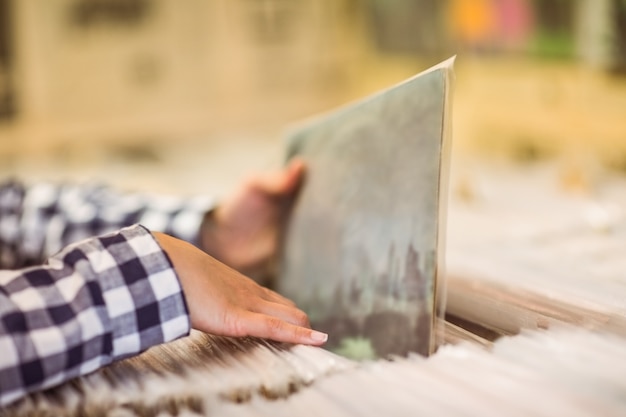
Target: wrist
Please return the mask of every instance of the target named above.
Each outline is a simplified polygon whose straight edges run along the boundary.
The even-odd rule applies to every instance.
[[[225,261],[223,254],[223,238],[221,229],[218,220],[218,209],[214,209],[207,212],[203,218],[200,227],[200,234],[199,239],[200,249],[211,256],[223,262]]]

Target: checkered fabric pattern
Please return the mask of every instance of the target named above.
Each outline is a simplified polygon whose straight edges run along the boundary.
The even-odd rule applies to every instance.
[[[0,384],[0,404],[4,405],[29,392],[53,386],[76,376],[90,372],[115,360],[138,353],[153,345],[172,340],[188,333],[190,327],[187,310],[181,288],[169,259],[149,232],[141,226],[136,225],[102,237],[92,238],[70,246],[51,258],[46,265],[11,271],[0,271]]]
[[[119,194],[102,187],[56,186],[41,184],[28,188],[13,182],[0,187],[0,257],[4,270],[0,270],[0,406],[4,406],[31,392],[54,386],[74,377],[88,373],[115,360],[141,352],[151,346],[175,339],[188,333],[190,327],[187,309],[180,285],[169,259],[146,228],[134,225],[109,234],[67,245],[80,237],[96,235],[137,221],[194,243],[203,214],[211,207],[209,199],[186,200]],[[43,261],[50,253],[64,246],[63,250]]]
[[[213,207],[213,199],[203,196],[185,198],[157,195],[122,193],[101,185],[78,185],[39,183],[27,187],[20,182],[10,181],[0,185],[0,265],[3,269],[37,265],[70,243],[117,230],[122,227],[139,223],[151,230],[160,231],[197,245],[199,227],[205,213]]]

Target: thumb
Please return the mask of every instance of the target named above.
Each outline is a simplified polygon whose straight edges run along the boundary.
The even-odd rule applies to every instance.
[[[290,161],[286,167],[280,170],[259,175],[255,177],[251,180],[251,185],[256,189],[264,193],[275,196],[280,196],[292,193],[296,190],[303,180],[305,172],[305,163],[300,159],[297,158]]]

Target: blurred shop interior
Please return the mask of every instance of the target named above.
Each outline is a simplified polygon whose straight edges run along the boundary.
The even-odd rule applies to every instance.
[[[246,173],[279,166],[283,159],[282,131],[292,123],[359,98],[396,83],[452,55],[457,54],[451,193],[471,201],[480,191],[476,181],[485,165],[520,171],[549,166],[549,179],[566,192],[589,193],[606,179],[626,175],[626,0],[188,0],[183,3],[164,0],[0,0],[0,175],[33,180],[101,181],[125,188],[178,193],[225,193]]]

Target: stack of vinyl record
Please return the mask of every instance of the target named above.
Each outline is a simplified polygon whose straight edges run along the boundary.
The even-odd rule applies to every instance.
[[[448,317],[463,324],[469,322],[497,334],[514,334],[525,328],[546,328],[553,324],[565,322],[592,329],[602,329],[626,336],[626,207],[626,181],[617,177],[607,177],[602,186],[582,194],[573,194],[557,187],[557,174],[553,167],[530,170],[483,170],[481,179],[475,179],[475,189],[480,190],[472,201],[451,203],[447,259]]]
[[[445,346],[429,358],[417,355],[365,362],[354,362],[319,348],[301,346],[285,347],[252,340],[239,341],[198,336],[155,349],[142,356],[44,393],[34,395],[1,412],[1,416],[198,416],[301,416],[310,415],[343,416],[416,415],[553,416],[626,416],[626,338],[612,334],[593,332],[578,328],[566,327],[544,331],[533,331],[499,339],[488,351],[467,343]]]

